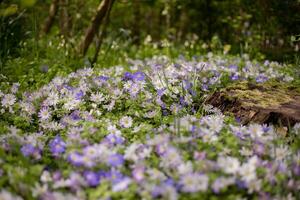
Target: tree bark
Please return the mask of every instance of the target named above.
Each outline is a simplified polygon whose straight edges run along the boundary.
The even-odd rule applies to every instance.
[[[293,87],[288,88],[278,85],[271,86],[267,85],[247,85],[243,83],[234,87],[230,87],[214,93],[206,101],[206,103],[218,108],[223,112],[228,112],[233,114],[244,124],[254,123],[279,125],[288,127],[292,126],[296,123],[300,122],[300,97],[298,91],[294,91]]]
[[[70,34],[70,18],[68,10],[68,6],[69,2],[68,0],[59,0],[60,8],[60,19],[59,23],[60,27],[60,31],[61,35],[63,35],[67,39]]]
[[[140,31],[140,23],[141,25],[140,20],[141,20],[140,5],[140,0],[133,0],[133,8],[134,22],[132,31],[133,35],[133,43],[138,44],[140,43],[141,32]]]
[[[98,40],[96,44],[96,48],[95,52],[94,57],[91,64],[92,64],[92,67],[94,63],[96,63],[98,58],[99,52],[101,48],[103,40],[106,34],[106,30],[109,22],[110,10],[111,12],[112,5],[114,1],[115,0],[112,0],[109,5],[108,9],[105,15],[104,22],[102,29],[99,35]]]
[[[113,1],[114,0],[102,0],[102,1],[98,7],[95,16],[92,18],[90,26],[86,29],[85,35],[81,43],[80,42],[79,50],[82,55],[85,55],[89,47],[92,42],[95,35],[98,31],[102,21],[106,14],[108,9],[109,9],[109,5],[112,5]]]
[[[45,34],[49,33],[50,30],[52,26],[58,9],[59,5],[58,6],[59,0],[53,0],[50,6],[49,10],[49,14],[42,28],[42,32]]]

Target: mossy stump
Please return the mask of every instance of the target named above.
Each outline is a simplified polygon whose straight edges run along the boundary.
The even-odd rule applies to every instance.
[[[245,82],[239,82],[212,94],[206,101],[206,103],[210,104],[220,109],[224,113],[232,113],[235,117],[240,119],[241,123],[246,124],[253,122],[263,124],[272,124],[289,127],[300,121],[300,93],[299,88],[294,87],[291,85],[273,82],[269,82],[262,84],[253,84]]]

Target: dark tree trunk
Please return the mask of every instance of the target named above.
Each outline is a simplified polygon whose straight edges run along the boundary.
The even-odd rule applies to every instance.
[[[133,41],[135,44],[139,44],[140,42],[140,22],[141,18],[140,7],[140,0],[134,0],[133,3],[133,10],[134,8],[133,13],[134,17],[133,32],[132,30],[133,34]]]
[[[98,58],[99,52],[101,48],[103,40],[106,34],[107,26],[108,26],[110,13],[114,0],[112,0],[109,5],[108,9],[105,15],[104,22],[103,26],[96,43],[96,48],[94,56],[92,62],[92,67],[94,63],[96,63]]]
[[[67,0],[60,0],[59,5],[60,3],[60,21],[59,19],[60,31],[61,35],[63,35],[67,39],[70,34],[70,18],[68,10],[69,1]]]
[[[49,33],[50,30],[54,22],[54,21],[59,5],[58,6],[59,0],[53,0],[50,6],[49,13],[48,17],[47,18],[44,23],[43,27],[42,28],[42,32],[46,34]]]
[[[98,7],[95,16],[92,18],[90,26],[86,29],[85,35],[81,43],[80,42],[79,50],[82,55],[85,55],[89,47],[92,42],[95,35],[98,31],[102,21],[106,14],[108,9],[109,9],[109,5],[111,5],[113,4],[113,0],[102,0],[102,1]]]

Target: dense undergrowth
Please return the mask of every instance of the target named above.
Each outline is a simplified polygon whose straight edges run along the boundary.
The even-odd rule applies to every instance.
[[[233,116],[225,116],[217,109],[203,103],[209,94],[234,82],[248,81],[257,84],[275,81],[284,84],[299,85],[298,70],[291,65],[280,64],[276,62],[250,60],[248,55],[236,56],[227,55],[226,46],[220,51],[204,53],[204,48],[187,51],[171,48],[166,44],[160,48],[147,44],[143,50],[122,51],[128,54],[120,56],[118,47],[112,48],[113,53],[101,53],[102,60],[92,68],[87,61],[81,64],[72,56],[68,57],[68,47],[58,47],[54,44],[47,49],[47,59],[32,60],[27,56],[7,62],[6,67],[20,65],[28,66],[24,70],[16,73],[6,72],[12,75],[2,80],[0,96],[1,118],[0,122],[1,142],[0,178],[1,196],[6,199],[189,199],[298,199],[300,186],[300,156],[299,123],[289,129],[288,139],[279,134],[275,126],[252,124],[243,127]],[[11,79],[20,82],[12,84]],[[140,56],[145,59],[133,59]],[[77,67],[82,69],[72,72]],[[65,52],[63,56],[57,52]],[[157,54],[150,58],[146,57]]]

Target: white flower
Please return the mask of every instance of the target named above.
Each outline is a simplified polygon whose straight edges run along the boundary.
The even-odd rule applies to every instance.
[[[2,189],[0,192],[0,200],[22,200],[22,198],[14,195],[9,192],[10,191],[4,190]]]
[[[259,192],[261,189],[262,181],[260,180],[254,180],[250,181],[247,185],[248,189],[248,193],[250,194],[254,192],[255,190],[255,192]]]
[[[182,163],[177,167],[179,175],[180,174],[187,174],[192,173],[193,169],[193,166],[191,161],[189,161],[185,163]]]
[[[42,108],[38,114],[38,115],[41,120],[47,120],[51,117],[51,113],[48,108],[44,108],[46,107]]]
[[[128,186],[132,181],[130,178],[123,178],[121,181],[116,184],[113,185],[112,190],[112,191],[116,192],[121,191],[127,188]]]
[[[40,180],[44,183],[52,181],[52,180],[51,176],[49,172],[45,170],[42,174],[40,179],[42,179]]]
[[[288,147],[289,146],[285,146],[281,145],[281,146],[276,148],[275,146],[275,149],[271,152],[273,152],[273,156],[272,154],[273,158],[274,158],[279,161],[286,159],[291,153],[291,152]]]
[[[208,183],[209,179],[207,175],[204,175],[196,173],[193,173],[185,175],[181,178],[180,183],[181,184],[183,185],[182,190],[185,192],[192,192],[190,193],[201,191],[206,191],[208,188]]]
[[[247,156],[249,156],[253,155],[253,151],[250,149],[248,149],[244,147],[243,146],[241,150],[239,150],[239,151],[241,155],[249,157]]]
[[[248,183],[256,179],[256,167],[258,160],[256,156],[254,156],[250,158],[247,163],[245,163],[240,167],[239,172],[240,175],[242,180]]]
[[[2,99],[1,104],[2,102],[2,106],[7,108],[13,105],[16,101],[16,97],[12,94],[5,94]]]
[[[54,106],[59,102],[59,98],[58,94],[54,92],[50,92],[47,98],[45,103],[50,106]]]
[[[217,162],[219,167],[223,169],[222,170],[226,173],[231,174],[235,174],[239,171],[240,165],[240,163],[238,159],[234,157],[226,156],[228,157],[218,157]]]
[[[125,128],[130,128],[132,125],[133,121],[131,117],[129,116],[125,116],[121,118],[120,121],[120,125]]]
[[[63,108],[69,111],[73,110],[79,106],[80,102],[80,100],[77,100],[73,98],[71,98],[67,100],[63,106]]]
[[[258,124],[251,124],[249,127],[248,132],[249,130],[249,133],[252,138],[257,138],[262,137],[262,136],[264,132],[262,126]]]
[[[90,98],[91,100],[92,101],[96,103],[100,103],[104,101],[105,99],[104,95],[102,93],[98,92],[96,93],[92,93]]]
[[[297,136],[298,135],[300,134],[300,123],[296,123],[293,128]]]

